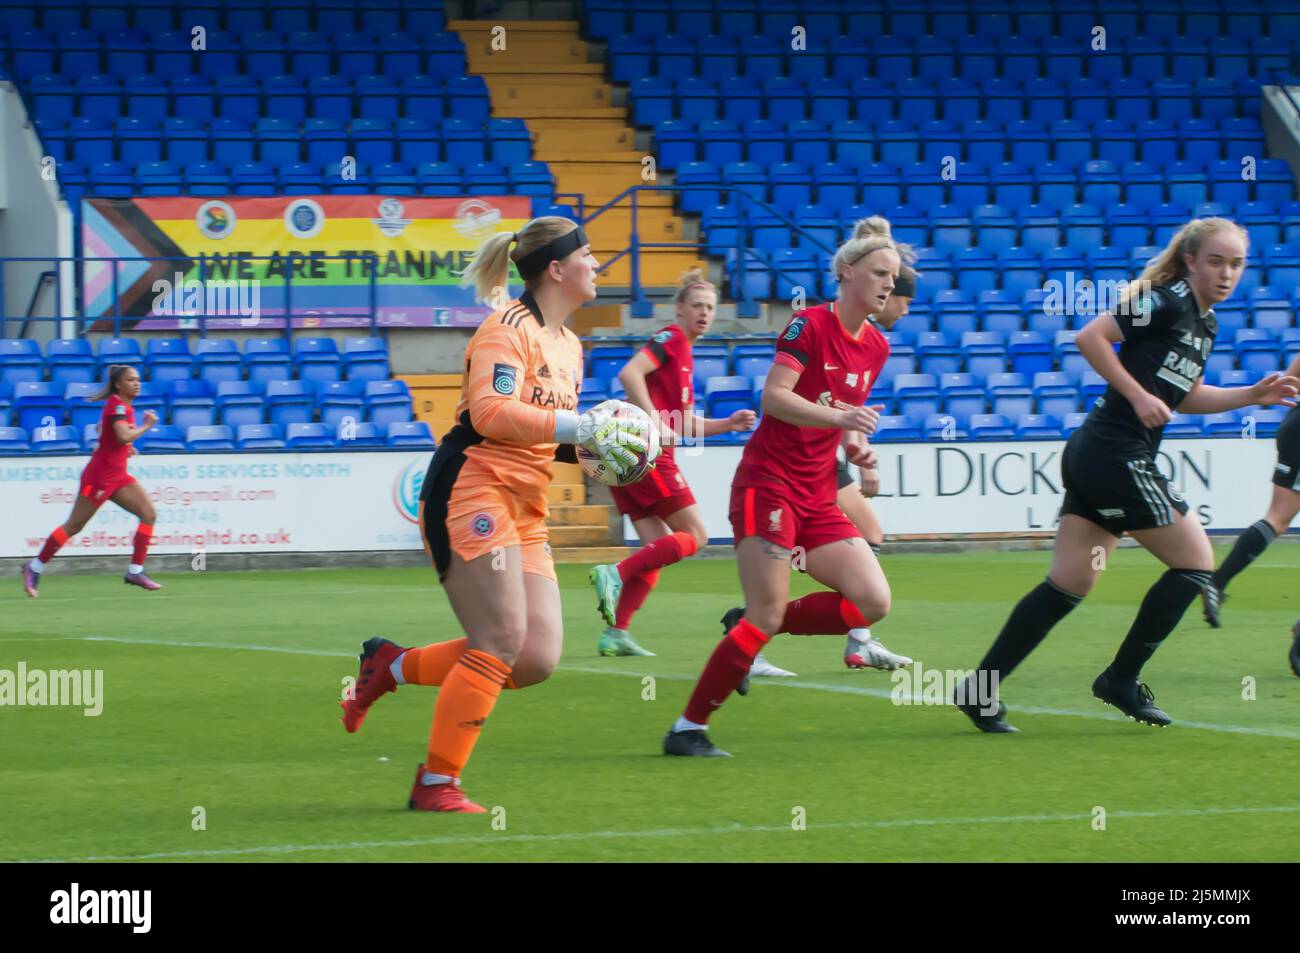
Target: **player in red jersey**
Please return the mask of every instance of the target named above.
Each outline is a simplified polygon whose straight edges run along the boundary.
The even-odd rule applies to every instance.
[[[133,540],[133,556],[123,582],[148,590],[156,590],[162,587],[143,573],[143,565],[153,533],[155,509],[145,490],[127,471],[127,460],[134,451],[133,442],[158,422],[152,410],[145,413],[142,424],[137,428],[132,403],[141,388],[139,374],[132,366],[114,365],[109,368],[109,380],[94,399],[107,399],[101,416],[99,444],[82,474],[79,495],[70,517],[49,536],[37,557],[24,565],[22,575],[26,595],[37,598],[40,575],[69,537],[80,532],[104,502],[109,499],[141,520]]]
[[[835,449],[843,442],[850,462],[858,466],[869,461],[864,436],[875,431],[880,408],[864,406],[872,385],[889,355],[888,339],[868,319],[885,308],[903,262],[884,219],[874,219],[871,235],[851,238],[834,256],[831,269],[841,287],[836,301],[797,312],[778,339],[776,359],[764,385],[762,422],[746,447],[733,481],[731,518],[746,609],[711,655],[684,711],[664,739],[664,752],[671,755],[727,757],[706,735],[708,718],[741,684],[758,652],[778,632],[843,634],[883,619],[890,609],[890,589],[879,564],[857,528],[836,505]],[[830,589],[789,602],[789,572],[793,562]]]
[[[674,459],[673,447],[683,436],[690,439],[752,429],[757,415],[751,410],[738,410],[725,419],[707,419],[694,414],[693,345],[710,328],[716,309],[717,291],[697,270],[684,274],[676,300],[676,322],[657,332],[646,346],[628,361],[619,374],[629,401],[646,410],[659,425],[662,453],[644,479],[628,486],[610,488],[619,513],[629,517],[645,546],[616,565],[597,565],[589,576],[597,591],[598,607],[608,626],[599,638],[598,651],[601,656],[646,656],[655,654],[639,646],[627,630],[632,618],[656,584],[661,569],[693,554],[708,541],[706,528],[694,495]]]

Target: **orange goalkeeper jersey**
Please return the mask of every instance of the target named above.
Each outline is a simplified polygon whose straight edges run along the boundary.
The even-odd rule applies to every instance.
[[[462,448],[466,459],[455,482],[460,486],[500,485],[521,496],[544,500],[552,476],[551,463],[556,454],[554,411],[576,409],[582,378],[583,356],[579,338],[565,326],[549,330],[533,297],[526,292],[484,320],[468,344],[461,397],[456,409],[456,424],[444,438],[450,452]]]

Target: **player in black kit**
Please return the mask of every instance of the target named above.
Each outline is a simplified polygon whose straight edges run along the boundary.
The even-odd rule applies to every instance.
[[[1090,591],[1101,568],[1126,531],[1169,568],[1149,590],[1113,662],[1092,684],[1093,695],[1139,721],[1162,726],[1172,722],[1138,678],[1143,665],[1172,631],[1196,596],[1209,584],[1214,562],[1208,536],[1198,520],[1187,517],[1188,503],[1155,467],[1156,450],[1174,410],[1204,415],[1252,405],[1289,404],[1300,381],[1274,373],[1252,387],[1218,388],[1199,382],[1218,329],[1212,306],[1231,295],[1244,270],[1248,239],[1245,230],[1222,218],[1203,218],[1186,223],[1149,265],[1114,310],[1092,320],[1077,336],[1078,348],[1110,385],[1078,431],[1068,440],[1062,459],[1064,498],[1048,578],[1020,601],[974,675],[959,687],[954,702],[983,732],[1016,732],[1004,719],[1005,707],[996,697],[998,685]]]
[[[1265,517],[1248,528],[1237,540],[1233,549],[1212,577],[1213,585],[1203,593],[1204,618],[1214,628],[1220,628],[1220,609],[1224,591],[1231,580],[1263,553],[1276,536],[1285,533],[1300,509],[1300,406],[1290,411],[1277,431],[1277,462],[1274,469],[1272,499]],[[1294,673],[1300,677],[1300,621],[1292,629],[1292,642],[1289,653],[1289,662]],[[1300,356],[1297,356],[1285,372],[1289,377],[1300,377]]]

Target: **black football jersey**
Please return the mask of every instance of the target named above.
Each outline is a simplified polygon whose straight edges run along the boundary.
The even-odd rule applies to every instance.
[[[1122,365],[1145,390],[1162,400],[1175,411],[1200,378],[1213,347],[1218,328],[1213,310],[1201,314],[1191,289],[1183,279],[1170,286],[1152,286],[1149,293],[1138,291],[1114,317],[1124,336],[1118,355]],[[1147,428],[1138,418],[1128,400],[1112,386],[1108,386],[1083,425],[1093,435],[1113,445],[1154,454],[1161,440],[1163,427]]]

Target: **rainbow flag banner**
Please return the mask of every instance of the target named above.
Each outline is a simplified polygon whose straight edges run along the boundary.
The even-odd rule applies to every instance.
[[[143,329],[198,327],[200,315],[208,328],[293,327],[349,327],[369,325],[372,310],[380,325],[396,327],[476,326],[491,310],[459,286],[459,276],[481,242],[496,231],[517,231],[531,216],[530,198],[517,196],[421,197],[381,195],[94,198],[83,200],[83,297],[86,317],[100,319],[96,328],[108,328],[119,315],[125,327]]]

